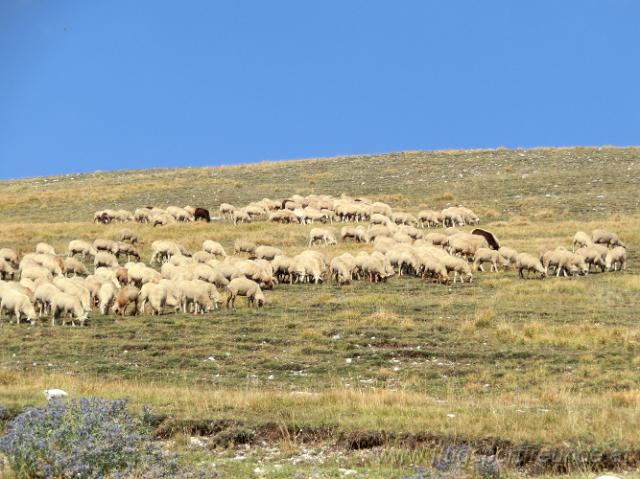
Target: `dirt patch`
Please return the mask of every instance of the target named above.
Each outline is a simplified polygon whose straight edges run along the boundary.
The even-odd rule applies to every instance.
[[[223,431],[233,428],[241,427],[245,424],[239,421],[228,419],[204,420],[183,420],[167,419],[158,426],[155,431],[155,437],[158,439],[167,439],[172,437],[177,434],[182,434],[190,436],[214,436]]]
[[[640,466],[640,450],[622,450],[597,448],[549,447],[539,444],[523,443],[517,444],[498,437],[471,439],[426,433],[393,433],[385,431],[340,431],[336,425],[327,425],[316,427],[282,424],[271,422],[255,425],[229,419],[203,420],[179,420],[167,419],[156,428],[155,437],[166,440],[176,434],[212,437],[212,447],[230,447],[241,444],[267,443],[272,444],[285,439],[308,444],[330,442],[337,447],[349,450],[361,450],[387,446],[402,447],[409,449],[424,447],[440,451],[452,448],[469,448],[476,456],[493,457],[504,467],[534,474],[563,474],[579,470],[598,471],[632,469]]]
[[[360,432],[342,433],[338,440],[338,444],[348,449],[353,450],[368,449],[385,445],[392,439],[388,434],[382,431],[364,431]]]

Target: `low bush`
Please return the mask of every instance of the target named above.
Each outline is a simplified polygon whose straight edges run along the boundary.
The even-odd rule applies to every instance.
[[[0,450],[7,458],[10,467],[18,478],[34,478],[55,479],[75,478],[79,479],[139,477],[143,478],[196,477],[187,471],[181,472],[175,458],[162,452],[150,439],[147,421],[151,414],[146,409],[141,416],[134,416],[126,410],[127,403],[125,399],[112,401],[96,398],[84,398],[76,401],[54,400],[44,406],[28,409],[8,424],[6,434],[0,438]]]

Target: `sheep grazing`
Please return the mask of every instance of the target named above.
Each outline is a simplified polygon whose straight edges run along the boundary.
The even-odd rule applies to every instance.
[[[16,320],[16,324],[18,324],[23,316],[33,325],[37,319],[37,315],[33,306],[28,296],[16,290],[8,290],[3,292],[1,301],[0,302],[0,315],[6,311],[15,316]]]
[[[290,224],[294,223],[299,222],[298,216],[291,210],[284,209],[280,210],[274,212],[269,215],[268,220],[271,222],[286,224]]]
[[[180,245],[174,241],[166,240],[157,240],[152,243],[152,255],[150,259],[150,264],[158,263],[161,264],[170,260],[172,256],[190,256],[188,252]]]
[[[518,271],[520,278],[524,278],[524,272],[527,272],[527,277],[531,273],[536,273],[540,275],[540,279],[546,277],[546,271],[539,259],[532,255],[527,253],[519,253],[516,258],[516,268]]]
[[[131,304],[135,305],[132,311],[135,316],[138,308],[138,300],[140,291],[137,287],[129,285],[124,287],[117,292],[112,309],[116,315],[120,314],[124,318],[127,309]]]
[[[234,243],[234,254],[247,253],[251,255],[255,255],[256,244],[250,241],[242,239],[237,239]]]
[[[333,258],[330,264],[330,272],[331,278],[335,280],[338,284],[342,285],[351,283],[353,276],[353,257],[349,254],[350,259],[349,259],[343,255]]]
[[[239,261],[234,264],[235,267],[239,273],[259,283],[263,287],[269,289],[273,289],[273,270],[270,264],[266,261],[262,262],[260,261],[242,260],[244,261]]]
[[[605,246],[597,244],[592,244],[589,246],[581,247],[574,252],[582,257],[588,266],[590,272],[592,267],[600,268],[601,272],[604,272],[610,268],[610,260],[608,257],[609,250]]]
[[[52,282],[59,289],[63,292],[70,294],[78,298],[84,311],[90,311],[92,305],[91,294],[87,287],[69,278],[63,277],[55,277]]]
[[[272,246],[262,245],[255,248],[255,255],[257,259],[263,259],[271,261],[277,256],[279,256],[283,254],[281,250]]]
[[[63,271],[65,275],[70,276],[87,276],[89,273],[87,269],[83,263],[73,257],[68,257],[64,259],[64,266]]]
[[[447,268],[439,258],[426,254],[419,256],[421,275],[423,280],[430,278],[442,284],[447,284],[450,280]]]
[[[89,257],[94,257],[97,252],[93,245],[86,241],[82,240],[72,240],[68,246],[68,256],[71,257],[76,255],[80,253],[85,261]]]
[[[265,303],[265,297],[260,287],[256,282],[244,277],[240,277],[232,280],[226,288],[229,293],[226,302],[226,307],[235,309],[235,300],[237,296],[243,296],[247,297],[248,305],[249,307],[254,306],[257,308],[263,307]]]
[[[194,218],[194,221],[198,221],[201,220],[210,223],[211,221],[209,210],[199,207],[194,209],[192,213]]]
[[[237,210],[233,212],[232,216],[233,222],[234,225],[246,223],[251,223],[252,219],[252,217],[243,209],[239,210]]]
[[[126,242],[117,242],[117,248],[116,257],[119,258],[125,255],[128,262],[132,258],[136,260],[136,261],[140,261],[141,257],[140,255],[133,245]]]
[[[13,249],[7,248],[0,248],[0,259],[4,259],[7,262],[13,267],[15,268],[18,266],[19,262],[18,254]]]
[[[56,286],[51,283],[46,282],[42,283],[35,287],[33,295],[34,299],[34,306],[40,311],[38,312],[42,315],[51,313],[51,305],[54,297],[57,293],[61,292]]]
[[[281,255],[275,257],[272,262],[273,274],[277,281],[280,283],[288,282],[289,284],[293,284],[295,267],[295,260],[287,256]]]
[[[10,279],[14,279],[15,275],[16,275],[16,271],[10,262],[0,257],[0,279],[5,280]]]
[[[18,268],[22,270],[29,267],[38,266],[47,270],[51,275],[56,276],[61,275],[64,267],[63,259],[57,256],[48,254],[28,254],[23,257]]]
[[[29,279],[33,281],[37,281],[41,279],[47,280],[51,280],[52,276],[49,270],[40,266],[36,265],[34,266],[30,266],[25,268],[21,271],[20,275],[22,279]]]
[[[99,310],[102,315],[106,315],[113,305],[118,291],[118,286],[112,281],[105,281],[101,286],[98,293]]]
[[[322,242],[325,246],[330,245],[336,245],[337,241],[333,232],[324,228],[313,228],[309,234],[309,247],[318,242]]]
[[[99,239],[94,240],[93,244],[93,248],[98,252],[103,251],[109,252],[115,254],[118,250],[118,246],[116,242],[112,240],[106,239]]]
[[[313,282],[317,284],[323,281],[323,267],[316,257],[306,254],[301,254],[294,257],[293,272],[298,283]]]
[[[490,271],[499,272],[499,266],[506,266],[509,264],[509,260],[503,257],[498,251],[487,248],[480,248],[475,252],[474,257],[473,267],[477,272],[477,268],[484,272],[483,263],[490,263],[491,267]]]
[[[222,245],[218,242],[211,240],[205,240],[202,245],[202,250],[207,253],[212,254],[210,255],[217,256],[226,257],[227,255]]]
[[[597,229],[592,232],[592,239],[593,243],[599,244],[603,244],[611,248],[617,246],[626,247],[626,245],[621,241],[616,233],[610,232],[605,230]]]
[[[36,245],[35,252],[38,254],[45,254],[56,255],[56,253],[54,247],[46,243],[41,242]]]
[[[581,255],[570,252],[563,248],[564,249],[557,249],[545,252],[542,256],[542,263],[547,273],[551,267],[555,269],[556,276],[560,276],[561,273],[565,276],[577,274],[588,274],[589,268],[585,260]]]
[[[118,267],[119,265],[117,257],[113,254],[109,252],[105,251],[99,251],[94,258],[94,268],[105,267],[113,268],[114,267]]]
[[[361,274],[365,278],[370,282],[385,282],[387,279],[395,274],[393,267],[385,256],[380,253],[374,252],[373,254],[369,255],[365,253],[361,253],[356,256],[354,260],[354,265],[356,269],[356,273],[359,278]]]
[[[183,208],[174,206],[170,206],[166,208],[166,212],[173,217],[176,221],[181,222],[192,222],[194,219],[193,213],[190,212]]]
[[[467,239],[468,238],[457,237],[451,238],[451,236],[448,240],[448,247],[450,255],[457,255],[466,258],[473,259],[476,252],[479,249],[477,245]]]
[[[395,225],[383,226],[377,225],[370,228],[366,233],[366,242],[371,242],[375,240],[380,237],[391,237],[395,230]]]
[[[152,311],[152,315],[161,315],[167,302],[167,291],[166,286],[155,283],[148,283],[143,285],[139,293],[139,303],[138,305],[140,313],[144,314],[147,302],[151,307]]]
[[[139,242],[138,236],[131,230],[129,229],[122,229],[119,234],[119,240],[123,242],[128,242],[134,245],[138,244]]]
[[[444,216],[441,212],[433,210],[423,210],[418,213],[417,219],[419,220],[420,226],[424,228],[426,226],[427,228],[440,226],[444,226]]]
[[[453,272],[454,276],[453,283],[455,284],[458,278],[460,278],[460,282],[464,283],[466,278],[470,284],[473,280],[473,276],[470,265],[465,259],[451,255],[444,254],[437,258],[444,264],[448,273]]]
[[[55,320],[62,316],[62,323],[63,327],[67,323],[65,316],[70,319],[72,326],[75,326],[75,320],[78,320],[83,327],[88,317],[78,297],[72,294],[60,292],[53,296],[51,305],[52,325],[55,325]]]
[[[573,238],[572,245],[572,249],[574,252],[578,249],[590,246],[593,244],[591,237],[582,231],[577,231]]]
[[[357,242],[358,241],[355,227],[349,226],[343,226],[340,231],[340,235],[341,241],[345,242],[348,239],[352,239]]]
[[[233,205],[226,203],[222,203],[219,208],[219,210],[220,214],[224,217],[232,218],[234,211],[235,213],[235,208]]]
[[[401,212],[397,212],[392,214],[391,218],[392,222],[398,225],[407,225],[416,226],[418,225],[418,221],[415,216],[409,213]]]
[[[442,210],[441,214],[443,218],[443,226],[463,226],[465,223],[463,213],[456,207],[450,207]]]
[[[381,214],[377,213],[373,213],[370,218],[370,225],[379,225],[386,226],[392,223],[392,221],[388,216]]]
[[[217,290],[213,284],[198,280],[181,280],[176,283],[181,293],[183,313],[190,309],[195,314],[203,314],[213,309],[217,309],[220,299]]]
[[[507,260],[508,264],[512,264],[515,265],[517,256],[518,255],[518,251],[512,248],[503,246],[498,249],[498,253],[506,260]]]
[[[626,269],[627,251],[625,247],[619,246],[615,246],[608,254],[608,260],[610,267],[615,271],[622,270]]]

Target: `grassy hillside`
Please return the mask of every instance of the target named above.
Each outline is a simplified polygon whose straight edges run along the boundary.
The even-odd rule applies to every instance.
[[[41,402],[41,389],[60,386],[75,395],[130,396],[135,404],[151,404],[158,411],[183,422],[180,430],[192,435],[197,420],[234,419],[256,432],[267,423],[279,425],[277,439],[281,452],[285,438],[298,449],[304,441],[287,432],[307,428],[331,431],[318,437],[316,442],[342,448],[349,434],[383,434],[383,455],[348,456],[347,462],[372,477],[399,477],[428,460],[414,450],[432,450],[433,442],[415,440],[425,433],[455,441],[463,438],[475,444],[499,437],[513,452],[526,443],[555,452],[542,470],[581,469],[570,461],[576,451],[640,451],[640,326],[639,225],[640,149],[563,149],[421,152],[298,161],[217,168],[113,172],[0,182],[0,245],[29,250],[39,241],[48,241],[62,252],[71,238],[115,237],[122,226],[90,223],[95,209],[177,204],[216,208],[223,201],[239,205],[262,198],[314,193],[365,195],[405,210],[461,204],[473,208],[505,245],[532,252],[544,245],[569,245],[574,232],[602,227],[616,231],[630,247],[629,267],[626,272],[597,274],[577,278],[522,281],[512,272],[478,274],[475,283],[446,287],[426,284],[417,279],[394,278],[385,284],[356,283],[340,289],[336,284],[279,286],[267,293],[268,306],[258,313],[241,306],[235,313],[223,309],[205,316],[179,315],[128,318],[94,317],[87,328],[2,325],[0,336],[0,403],[16,408]],[[161,228],[130,224],[143,240],[142,255],[148,260],[150,242],[159,238],[174,238],[196,251],[204,239],[216,239],[229,249],[237,236],[272,244],[294,253],[304,249],[310,226],[260,223],[236,226],[226,223],[177,225]],[[348,243],[322,249],[329,254],[366,248]],[[230,458],[225,468],[233,476],[240,473]],[[405,432],[415,439],[410,449],[400,438]],[[565,469],[551,467],[557,462],[569,464]]]
[[[282,197],[292,194],[324,193],[337,195],[343,192],[389,201],[398,207],[441,206],[451,203],[461,203],[498,217],[517,215],[571,215],[572,219],[600,217],[615,213],[636,211],[640,203],[637,193],[640,183],[639,148],[484,150],[432,152],[414,152],[255,164],[231,167],[105,172],[2,182],[0,186],[0,221],[5,222],[37,222],[86,221],[94,211],[106,207],[134,208],[141,205],[195,204],[205,206],[216,206],[221,202],[242,203],[267,197]]]

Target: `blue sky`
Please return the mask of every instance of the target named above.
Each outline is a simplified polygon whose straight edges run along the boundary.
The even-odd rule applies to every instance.
[[[640,2],[630,0],[496,1],[360,0],[286,1],[87,1],[3,0],[0,9],[0,177],[6,178],[109,169],[209,165],[418,149],[580,145],[637,145],[640,131]]]

